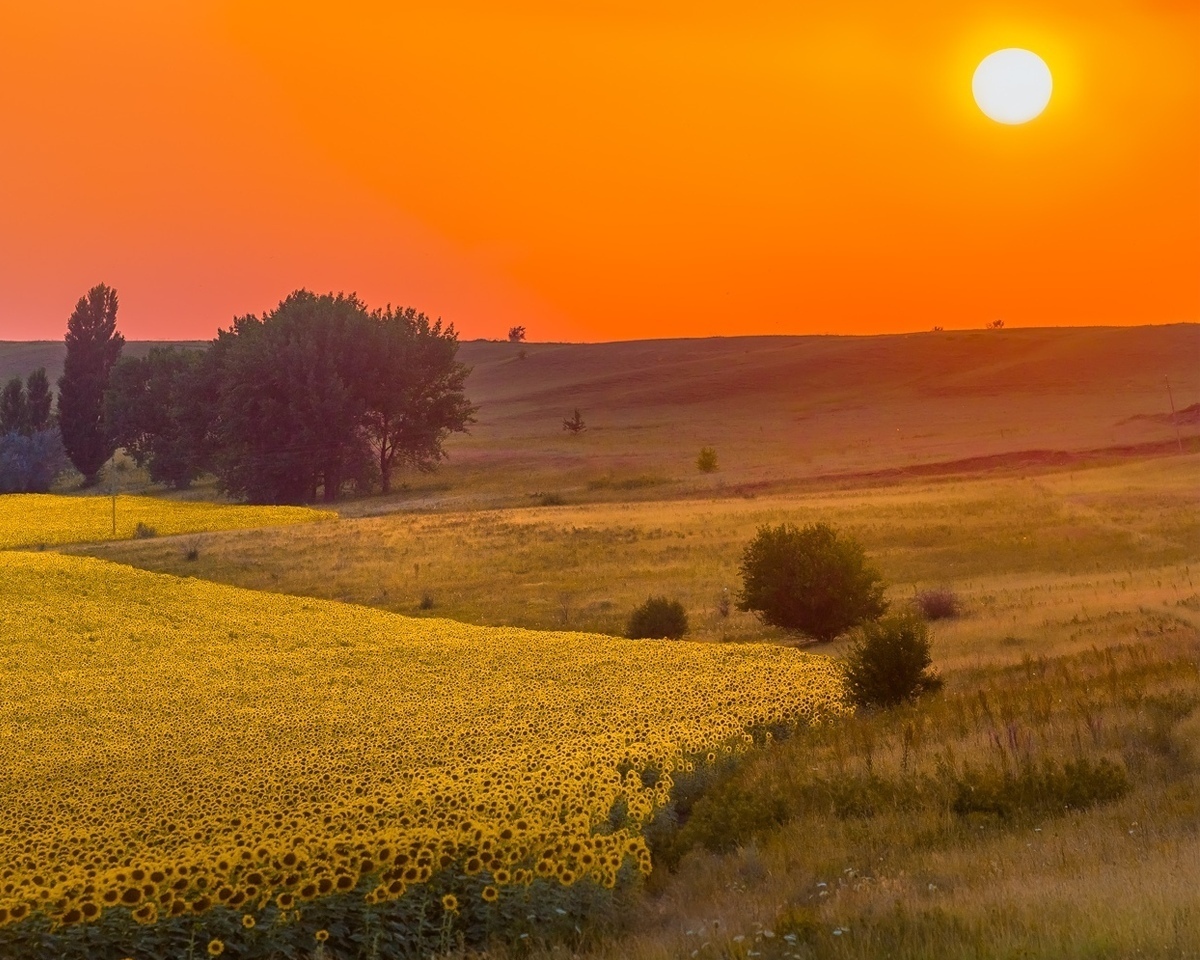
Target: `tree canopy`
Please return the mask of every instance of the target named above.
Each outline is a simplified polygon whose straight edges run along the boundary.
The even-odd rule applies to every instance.
[[[171,348],[154,348],[146,357],[123,357],[113,368],[105,398],[106,427],[116,445],[125,449],[138,466],[147,468],[151,480],[166,483],[180,489],[188,487],[206,468],[208,461],[207,427],[211,418],[203,413],[203,393],[200,382],[204,356],[200,351]]]
[[[884,584],[878,572],[866,564],[862,546],[822,522],[799,529],[789,524],[761,527],[744,552],[741,563],[743,587],[737,606],[742,611],[755,611],[766,624],[800,632],[820,641],[830,640],[860,623],[876,619],[885,612]]]
[[[184,487],[205,471],[213,472],[222,491],[257,503],[296,503],[337,499],[347,482],[366,490],[378,485],[386,493],[398,466],[430,471],[446,456],[443,444],[451,433],[466,430],[476,412],[463,393],[468,369],[456,360],[458,345],[456,330],[411,308],[370,310],[356,297],[297,290],[264,316],[240,316],[203,351],[159,349],[140,359],[123,359],[114,370],[106,397],[106,426],[110,433],[154,479]]]
[[[100,283],[79,300],[68,321],[64,372],[59,381],[58,414],[63,446],[69,459],[84,477],[85,486],[94,485],[101,468],[117,448],[105,428],[103,402],[111,370],[121,353],[125,338],[116,330],[118,300],[116,290]]]

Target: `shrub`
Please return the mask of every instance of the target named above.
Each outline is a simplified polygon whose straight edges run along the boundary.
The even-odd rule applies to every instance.
[[[135,538],[140,539],[145,539],[157,537],[157,529],[142,522],[138,522],[135,529]]]
[[[573,435],[578,435],[586,429],[585,423],[578,408],[575,408],[572,418],[563,420],[563,429]]]
[[[1052,760],[1045,761],[1040,768],[1028,762],[1016,772],[991,768],[983,771],[967,770],[959,780],[952,808],[956,814],[989,813],[1007,819],[1022,815],[1050,815],[1068,810],[1080,810],[1117,800],[1131,788],[1124,768],[1103,757],[1094,764],[1084,757],[1061,765]]]
[[[650,597],[644,604],[634,610],[629,620],[626,636],[631,639],[656,638],[681,639],[688,631],[688,620],[685,609],[679,601],[669,600],[665,597]]]
[[[715,449],[711,447],[702,448],[696,461],[698,470],[703,473],[710,473],[715,472],[718,468],[718,462]]]
[[[429,591],[424,592],[418,605],[420,610],[429,610],[434,608],[435,604],[432,594]]]
[[[566,501],[560,494],[551,492],[541,494],[539,501],[540,506],[546,507],[553,506],[560,506],[565,505]]]
[[[926,620],[931,621],[960,617],[961,611],[961,603],[956,594],[947,587],[919,591],[914,598],[914,604]]]
[[[787,524],[761,528],[743,553],[741,564],[743,587],[737,605],[741,611],[755,611],[766,624],[804,633],[820,641],[827,641],[864,622],[879,618],[888,607],[883,597],[884,584],[878,572],[866,565],[863,549],[856,541],[840,535],[823,522],[800,529]]]
[[[46,493],[68,464],[58,429],[53,427],[26,434],[11,432],[0,436],[0,493]]]
[[[846,656],[846,674],[847,690],[852,701],[861,706],[894,706],[941,687],[943,681],[928,670],[931,663],[929,630],[924,621],[915,615],[894,615],[877,622],[864,624],[859,635]]]

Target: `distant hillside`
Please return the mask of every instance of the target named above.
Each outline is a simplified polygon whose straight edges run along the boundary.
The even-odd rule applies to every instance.
[[[1164,377],[1169,377],[1178,410],[1200,401],[1200,324],[1124,328],[1056,328],[945,332],[869,337],[808,336],[654,340],[582,345],[475,341],[463,343],[459,357],[473,367],[467,393],[481,408],[471,435],[452,439],[448,473],[521,473],[535,490],[538,477],[582,480],[600,473],[696,479],[694,459],[702,444],[715,446],[722,466],[714,482],[767,480],[839,472],[903,467],[969,458],[994,458],[1017,451],[1073,451],[1174,440]],[[64,348],[61,343],[0,343],[0,380],[42,364],[57,378]],[[577,438],[564,434],[560,422],[578,407],[589,429]],[[128,343],[128,352],[142,354],[155,343]]]
[[[24,377],[39,366],[45,368],[54,385],[61,374],[65,350],[64,341],[0,341],[0,384],[15,375]],[[186,341],[128,341],[124,348],[124,355],[143,356],[156,346],[185,346],[204,347],[206,343]]]

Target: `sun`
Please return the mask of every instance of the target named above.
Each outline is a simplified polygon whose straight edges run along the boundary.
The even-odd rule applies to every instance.
[[[1006,48],[995,52],[984,58],[975,71],[972,83],[974,98],[982,112],[991,119],[1000,123],[1014,125],[1029,122],[1041,114],[1049,103],[1052,91],[1052,77],[1048,66],[1036,53],[1020,48]]]

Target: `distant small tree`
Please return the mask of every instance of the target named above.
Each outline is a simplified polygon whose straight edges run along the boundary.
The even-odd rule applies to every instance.
[[[37,368],[28,376],[26,388],[26,416],[28,428],[33,432],[44,430],[50,426],[53,397],[49,380],[44,368]]]
[[[578,435],[586,429],[586,426],[578,408],[576,408],[572,418],[563,420],[563,429],[573,435]]]
[[[876,619],[885,612],[884,585],[880,574],[866,564],[863,548],[854,540],[843,536],[822,522],[799,529],[789,524],[762,527],[744,551],[741,563],[743,586],[737,605],[739,610],[756,612],[766,624],[800,632],[820,641],[828,641],[863,622]]]
[[[118,359],[125,340],[116,329],[118,298],[115,290],[100,283],[80,299],[68,321],[64,372],[59,381],[59,423],[63,445],[70,460],[84,477],[84,487],[96,484],[100,469],[117,448],[105,430],[103,415],[103,398],[112,368]]]
[[[846,684],[851,700],[858,705],[892,707],[942,687],[944,681],[929,670],[931,663],[929,627],[921,617],[910,613],[890,616],[878,621],[864,624],[846,656]]]
[[[688,631],[688,620],[685,609],[679,601],[669,600],[664,596],[648,598],[646,602],[634,610],[629,619],[626,634],[629,639],[681,639]]]
[[[508,341],[515,343],[526,341],[526,328],[522,325],[511,326],[508,332]]]
[[[710,473],[715,472],[718,468],[718,462],[716,453],[714,448],[710,447],[703,447],[700,452],[696,461],[698,470],[703,473]]]
[[[27,421],[27,408],[25,387],[20,377],[14,377],[8,381],[0,392],[0,434],[6,434],[14,432],[25,432]]]
[[[987,324],[987,329],[995,330],[999,330],[1004,328],[1004,320],[999,318]]]
[[[934,325],[932,328],[932,332],[943,332],[943,327],[940,325]]]

